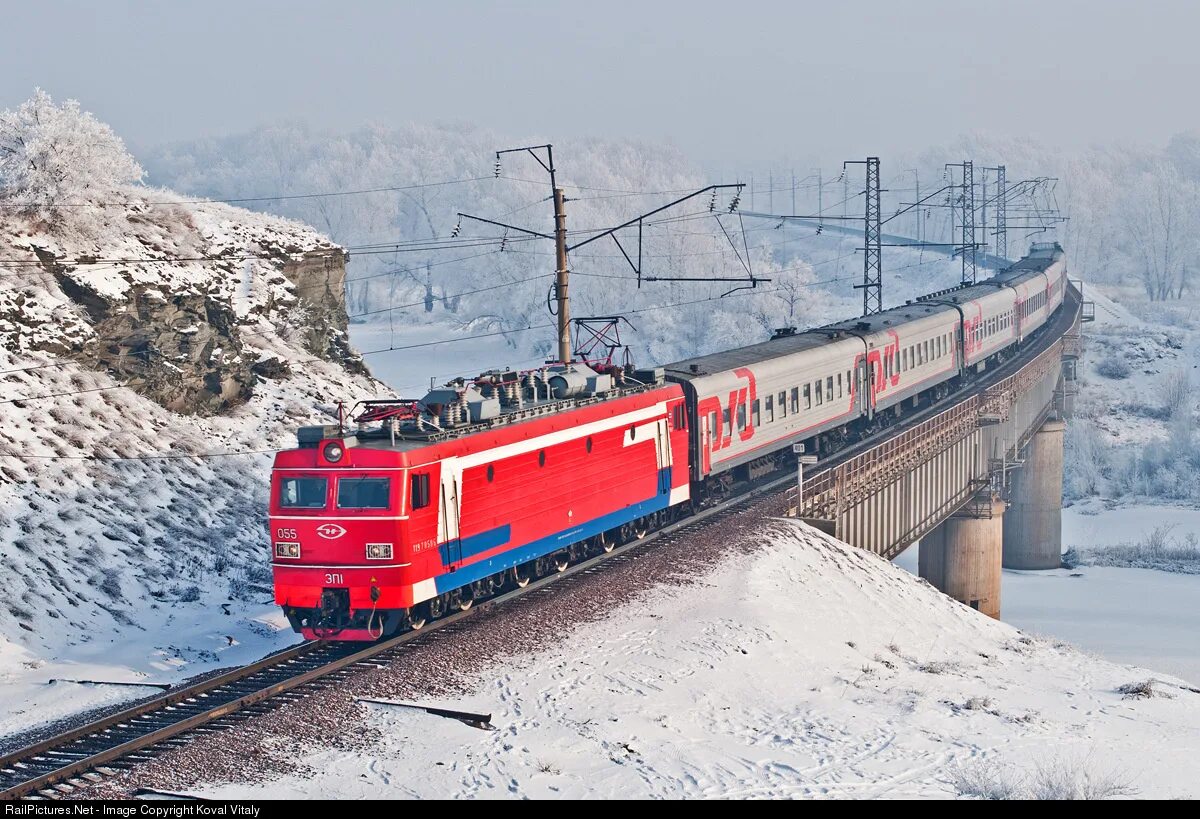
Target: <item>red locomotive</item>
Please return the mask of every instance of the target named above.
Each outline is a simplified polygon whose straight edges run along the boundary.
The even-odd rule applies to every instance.
[[[493,372],[433,390],[420,401],[364,402],[349,432],[342,425],[301,428],[298,448],[277,454],[272,477],[270,519],[276,599],[295,629],[311,639],[374,640],[471,604],[505,586],[521,586],[597,551],[640,537],[701,500],[725,495],[736,485],[791,466],[791,444],[803,441],[812,452],[828,452],[921,404],[941,397],[1026,341],[1062,303],[1067,283],[1062,249],[1045,243],[991,280],[944,291],[877,314],[804,332],[780,331],[770,341],[647,370],[559,362],[530,372]]]
[[[432,392],[419,402],[365,402],[354,433],[344,435],[337,426],[301,429],[300,448],[277,454],[270,507],[276,596],[296,630],[311,638],[374,639],[469,605],[507,583],[524,585],[530,578],[566,568],[571,559],[644,534],[689,497],[686,417],[682,389],[662,382],[661,372],[602,373],[578,363],[525,373],[491,373]]]

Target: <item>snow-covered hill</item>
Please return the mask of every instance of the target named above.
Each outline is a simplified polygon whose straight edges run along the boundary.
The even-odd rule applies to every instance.
[[[383,388],[365,374],[346,337],[342,253],[324,237],[300,223],[217,204],[204,204],[133,184],[65,187],[58,197],[30,208],[16,193],[20,180],[0,167],[0,548],[5,575],[0,618],[0,683],[7,683],[2,730],[30,720],[19,704],[28,697],[72,700],[68,707],[117,695],[104,688],[74,699],[45,689],[50,677],[169,676],[192,673],[290,638],[269,608],[269,555],[264,518],[271,450],[293,445],[296,425],[328,421],[338,399],[371,397]],[[39,136],[70,142],[70,128]]]
[[[1046,796],[1138,794],[1150,797],[1196,797],[1200,765],[1192,751],[1200,724],[1200,692],[1170,678],[1096,659],[1060,642],[1025,634],[950,600],[917,578],[872,555],[846,546],[798,523],[768,521],[743,544],[683,586],[658,587],[601,613],[595,621],[552,633],[533,624],[546,613],[537,609],[506,624],[561,643],[489,661],[473,653],[478,670],[412,659],[328,693],[321,702],[323,721],[306,717],[306,703],[287,706],[263,728],[206,739],[192,751],[211,760],[252,754],[272,781],[201,786],[203,794],[225,798],[290,797],[843,797]],[[483,731],[415,710],[354,703],[354,695],[398,697],[492,716],[493,731]],[[168,756],[151,768],[177,784],[181,760]],[[442,683],[438,695],[415,693],[433,667]],[[218,777],[248,775],[238,766],[210,762]],[[288,725],[315,745],[287,735]]]

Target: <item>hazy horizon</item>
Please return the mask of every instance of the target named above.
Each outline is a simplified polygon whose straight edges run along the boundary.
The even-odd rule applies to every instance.
[[[572,3],[515,2],[500,8],[479,4],[407,6],[373,1],[336,6],[317,2],[208,2],[202,6],[123,0],[99,4],[54,0],[8,9],[0,40],[0,109],[16,106],[40,86],[57,99],[74,98],[121,134],[135,151],[166,142],[236,133],[276,121],[303,122],[320,130],[347,131],[369,124],[463,121],[515,135],[627,137],[673,144],[713,175],[821,160],[914,152],[969,132],[1028,137],[1066,149],[1119,141],[1160,145],[1177,132],[1200,128],[1200,111],[1181,104],[1200,65],[1200,53],[1188,42],[1200,21],[1200,6],[1174,2],[1128,3],[1015,0],[1002,8],[931,0],[903,5],[861,0],[829,6],[758,0],[733,6],[711,2],[637,4],[613,0],[601,7]]]

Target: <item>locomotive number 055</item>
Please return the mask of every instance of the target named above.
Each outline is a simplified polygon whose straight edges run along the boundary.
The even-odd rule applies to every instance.
[[[293,541],[297,539],[297,530],[293,528],[278,528],[276,531],[276,537],[281,540],[289,540]]]

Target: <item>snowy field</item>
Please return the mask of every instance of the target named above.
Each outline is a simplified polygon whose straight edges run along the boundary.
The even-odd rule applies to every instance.
[[[60,658],[44,658],[13,642],[0,642],[0,695],[4,704],[0,712],[0,738],[55,720],[98,707],[162,693],[146,684],[174,685],[200,673],[247,664],[298,641],[280,610],[269,598],[256,605],[239,604],[236,616],[222,595],[210,593],[205,600],[216,615],[200,615],[192,606],[144,617],[137,640],[115,635],[99,636],[73,647]],[[144,685],[95,684],[73,680],[136,683]]]
[[[303,770],[262,784],[226,784],[202,789],[206,796],[226,798],[297,797],[950,797],[988,783],[1028,796],[1052,780],[1065,789],[1085,775],[1110,791],[1166,798],[1200,796],[1200,761],[1193,752],[1200,725],[1200,694],[1165,676],[1107,662],[1055,640],[1027,636],[951,601],[902,570],[788,521],[765,525],[762,548],[730,558],[689,588],[659,587],[602,620],[575,628],[558,646],[500,663],[466,684],[467,695],[428,703],[493,715],[490,731],[408,709],[363,704],[351,733],[379,732],[367,751],[309,750],[298,755]],[[1117,689],[1154,676],[1156,696],[1131,699]]]

